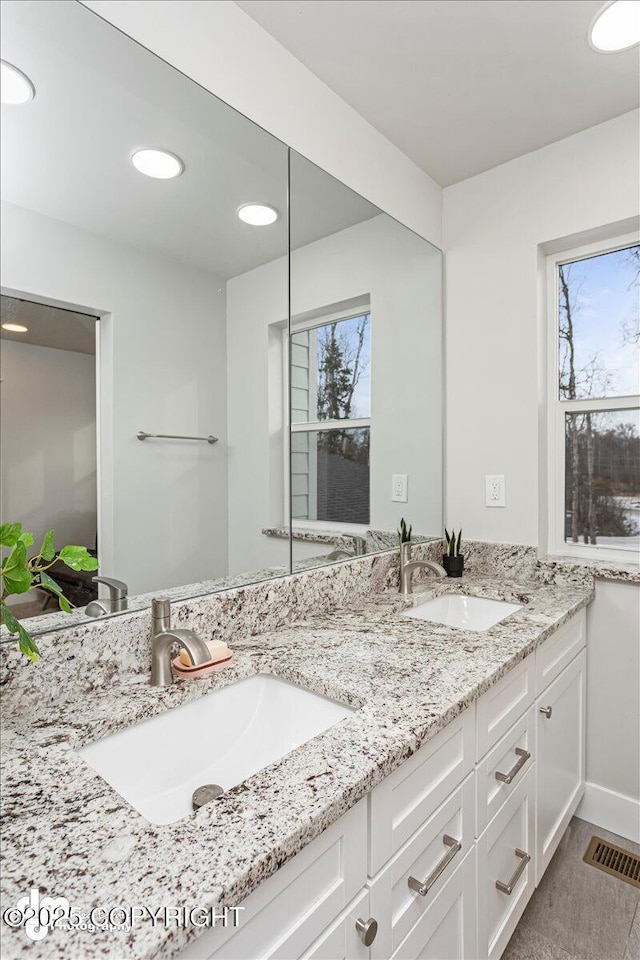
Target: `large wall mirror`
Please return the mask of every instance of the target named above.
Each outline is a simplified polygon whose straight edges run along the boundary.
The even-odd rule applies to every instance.
[[[21,522],[38,543],[48,529],[56,530],[56,545],[81,544],[98,558],[98,575],[127,583],[129,610],[148,606],[152,595],[193,596],[395,546],[401,517],[413,525],[414,536],[440,536],[442,495],[441,254],[432,246],[73,0],[5,0],[2,11],[2,160],[1,439],[2,522]],[[63,615],[52,596],[38,589],[9,598],[12,609],[37,633],[86,620],[87,611],[112,613],[107,587],[94,583],[95,572],[74,572],[57,562],[53,573],[76,609]]]

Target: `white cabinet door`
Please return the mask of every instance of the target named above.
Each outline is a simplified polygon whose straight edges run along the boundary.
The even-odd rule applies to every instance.
[[[507,672],[503,677],[481,696],[477,702],[476,721],[476,734],[477,738],[476,757],[478,761],[507,733],[514,723],[532,704],[535,698],[535,654],[531,655]]]
[[[391,956],[391,960],[478,960],[477,946],[476,909],[477,905],[476,886],[476,852],[474,846],[398,948]]]
[[[536,763],[538,808],[537,827],[537,882],[538,884],[584,792],[585,772],[585,667],[586,657],[584,649],[546,689],[536,701],[537,735]]]
[[[368,960],[370,954],[365,942],[370,943],[369,939],[372,935],[373,931],[366,926],[371,920],[369,902],[369,892],[366,888],[361,893],[338,919],[326,930],[303,956],[303,960]],[[361,936],[357,926],[359,921],[366,925]]]
[[[534,890],[535,828],[535,764],[514,789],[511,795],[477,841],[478,873],[478,955],[481,960],[497,960],[502,954]]]
[[[396,953],[415,925],[429,909],[468,851],[472,851],[474,835],[474,778],[471,774],[439,808],[369,884],[371,889],[371,910],[379,925],[378,935],[371,948],[371,957],[375,960],[387,960],[391,957],[409,955]]]
[[[480,836],[486,827],[497,813],[535,762],[536,713],[533,704],[527,711],[477,765],[476,774],[477,808],[477,825],[476,836]]]
[[[305,954],[365,886],[367,853],[367,802],[365,797],[251,893],[243,903],[238,929],[214,927],[189,944],[178,956],[182,960],[246,960],[251,957],[266,960],[295,960]]]
[[[583,609],[564,624],[540,645],[536,651],[536,696],[540,696],[546,688],[574,658],[586,644],[586,610]]]
[[[369,876],[374,877],[408,839],[424,824],[439,806],[474,768],[475,705],[463,712],[380,783],[369,795],[370,829]]]

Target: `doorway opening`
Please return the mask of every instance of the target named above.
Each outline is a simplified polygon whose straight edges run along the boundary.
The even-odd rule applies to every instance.
[[[97,318],[17,296],[0,296],[0,367],[2,384],[0,414],[0,516],[3,522],[22,522],[23,530],[33,533],[35,553],[48,530],[54,529],[57,550],[68,544],[85,546],[93,556],[98,556],[98,495],[97,491],[96,366]],[[57,561],[48,571],[74,606],[84,606],[98,595],[97,586],[92,581],[95,572],[75,571]],[[58,609],[55,596],[38,588],[7,600],[19,620]]]

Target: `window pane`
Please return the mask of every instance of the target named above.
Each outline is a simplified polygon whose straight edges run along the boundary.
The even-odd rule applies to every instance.
[[[292,436],[293,455],[296,459],[292,466],[292,518],[348,523],[368,524],[370,517],[369,468],[370,428],[359,428],[303,432],[295,432]]]
[[[565,443],[566,459],[565,482],[565,541],[637,550],[640,545],[640,410],[623,410],[612,412],[565,414]]]
[[[559,395],[562,400],[626,396],[640,394],[638,351],[640,246],[636,246],[561,265],[558,269],[559,368]]]
[[[292,422],[296,423],[340,419],[366,418],[370,416],[370,314],[363,315],[292,334],[291,346]]]

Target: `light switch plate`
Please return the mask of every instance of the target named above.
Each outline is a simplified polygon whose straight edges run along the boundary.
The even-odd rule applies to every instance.
[[[392,475],[392,493],[391,498],[393,502],[408,502],[408,475]]]
[[[488,507],[506,507],[505,479],[504,475],[485,475],[485,505]]]

